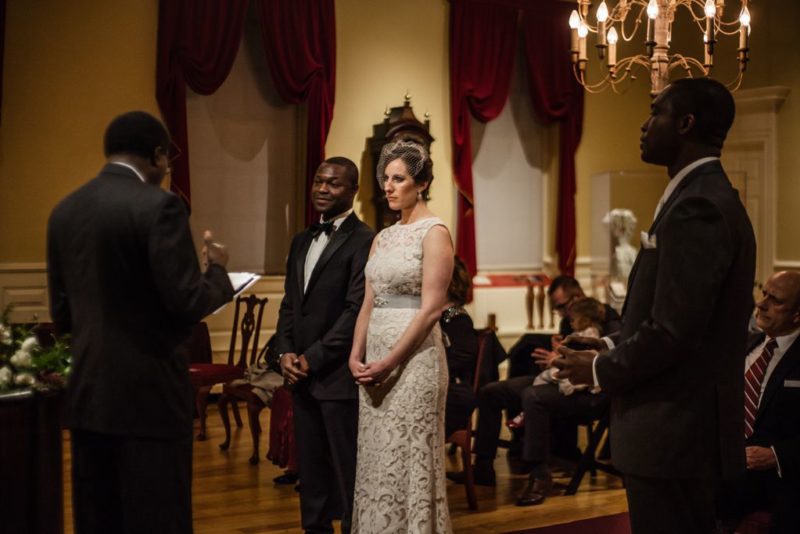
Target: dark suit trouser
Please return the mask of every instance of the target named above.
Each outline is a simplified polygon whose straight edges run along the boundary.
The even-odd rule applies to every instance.
[[[192,471],[192,435],[179,439],[152,439],[115,436],[83,430],[72,429],[71,434],[72,457],[73,515],[76,534],[110,533],[133,534],[192,533],[191,481]]]
[[[358,424],[358,400],[316,400],[304,389],[299,388],[293,391],[295,431],[298,453],[301,517],[302,527],[306,532],[321,533],[333,533],[332,520],[341,517],[341,533],[349,533],[350,529],[355,477]]]
[[[523,452],[523,459],[529,462],[538,463],[548,462],[551,448],[559,444],[551,441],[551,430],[553,423],[560,423],[564,426],[575,428],[575,422],[580,419],[601,417],[608,404],[607,396],[603,393],[593,394],[586,390],[576,391],[569,395],[563,395],[559,390],[558,385],[549,383],[526,388],[522,393],[522,405],[525,416],[525,428]],[[575,442],[573,437],[573,446]]]
[[[655,478],[626,475],[625,482],[631,525],[633,534],[709,534],[715,531],[715,484],[713,478],[671,479]]]
[[[718,503],[718,517],[728,524],[734,526],[745,516],[752,512],[759,510],[770,511],[772,524],[771,532],[778,534],[795,534],[800,533],[800,488],[795,481],[779,479],[775,470],[768,471],[748,471],[745,476],[734,482],[724,483],[721,488]]]
[[[493,460],[496,455],[501,427],[503,409],[507,410],[510,416],[521,411],[522,392],[527,388],[531,387],[534,376],[521,376],[502,381],[492,382],[483,387],[479,392],[478,401],[478,419],[474,447],[477,458],[481,460]]]

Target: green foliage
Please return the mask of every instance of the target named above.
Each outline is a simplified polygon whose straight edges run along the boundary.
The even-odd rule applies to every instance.
[[[64,386],[71,370],[71,354],[67,337],[53,340],[52,346],[43,347],[39,343],[35,333],[26,327],[9,324],[10,306],[0,313],[0,392],[27,388],[42,389],[59,388]]]

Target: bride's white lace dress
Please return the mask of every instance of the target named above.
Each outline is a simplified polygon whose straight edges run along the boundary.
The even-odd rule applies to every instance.
[[[352,531],[371,534],[396,533],[450,533],[451,528],[446,495],[444,464],[444,419],[448,374],[440,327],[437,323],[417,351],[380,386],[360,387],[358,450]],[[374,293],[376,301],[370,318],[367,336],[366,357],[367,362],[383,358],[400,338],[418,310],[422,281],[422,240],[431,227],[444,224],[439,218],[427,218],[408,224],[395,224],[378,234],[375,252],[365,268],[366,279]]]

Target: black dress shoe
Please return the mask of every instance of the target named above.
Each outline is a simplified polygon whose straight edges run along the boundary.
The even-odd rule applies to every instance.
[[[295,484],[298,480],[298,474],[296,473],[287,472],[283,474],[272,479],[274,483],[280,485],[286,485]]]
[[[517,506],[530,506],[542,504],[552,490],[552,478],[548,476],[549,477],[541,479],[531,477],[516,503]]]
[[[473,466],[473,480],[475,485],[487,486],[492,487],[496,486],[496,475],[494,469],[491,465],[485,465],[478,463]],[[466,473],[463,471],[459,472],[447,472],[445,477],[454,482],[460,484],[464,484],[466,479]]]

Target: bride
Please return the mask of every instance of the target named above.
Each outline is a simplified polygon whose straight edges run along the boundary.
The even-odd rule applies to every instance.
[[[444,475],[444,428],[445,402],[448,380],[446,358],[438,320],[447,303],[447,292],[453,267],[453,247],[447,227],[427,207],[428,191],[432,178],[432,164],[426,148],[412,141],[397,141],[383,147],[376,174],[386,194],[389,207],[401,213],[400,221],[380,232],[374,241],[365,272],[367,283],[364,301],[357,320],[349,365],[356,382],[360,385],[358,449],[352,530],[364,533],[451,533]]]

